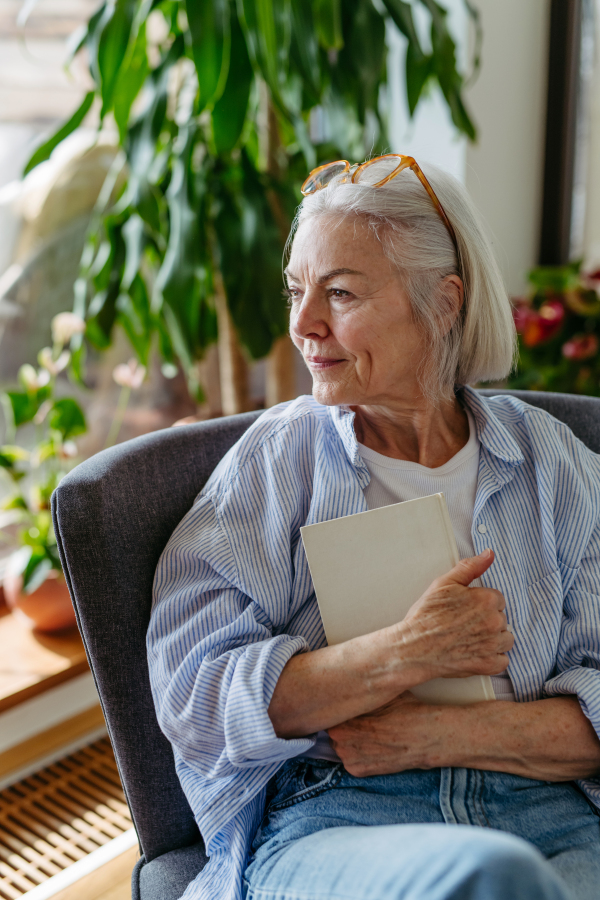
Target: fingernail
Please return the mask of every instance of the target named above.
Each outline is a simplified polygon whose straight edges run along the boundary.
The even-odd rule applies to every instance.
[[[486,548],[479,556],[485,559],[489,558],[489,557],[491,553],[492,552],[490,548]]]

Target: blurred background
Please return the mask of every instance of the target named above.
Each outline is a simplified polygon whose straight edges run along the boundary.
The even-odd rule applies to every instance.
[[[135,838],[59,562],[49,509],[50,497],[60,478],[81,460],[117,442],[176,424],[266,407],[311,391],[311,380],[287,334],[287,309],[282,294],[282,255],[304,180],[312,167],[341,157],[355,162],[386,152],[400,152],[445,168],[465,185],[486,221],[514,309],[520,351],[518,367],[503,386],[600,396],[600,0],[134,0],[0,0],[0,586],[0,790],[0,898],[17,898],[44,884],[44,897],[120,900],[128,895]],[[27,777],[47,765],[40,783],[71,791],[69,804],[35,800],[45,817],[21,810],[20,830],[8,824],[13,804],[33,790]],[[86,886],[68,894],[63,875],[79,864]],[[88,765],[96,793],[69,779]],[[101,847],[105,879],[89,874],[99,863],[85,863]]]
[[[310,377],[287,335],[287,310],[282,294],[281,258],[305,177],[312,167],[339,157],[357,161],[382,152],[403,152],[445,168],[464,184],[485,217],[514,308],[521,355],[509,387],[600,394],[600,105],[600,0],[282,0],[268,3],[247,0],[2,0],[0,7],[0,398],[0,560],[19,550],[27,587],[58,567],[47,508],[58,479],[78,461],[115,442],[170,425],[269,406],[311,390]]]

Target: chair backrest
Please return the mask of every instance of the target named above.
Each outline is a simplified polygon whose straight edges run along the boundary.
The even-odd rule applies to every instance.
[[[175,772],[171,747],[157,725],[149,683],[145,642],[150,613],[152,580],[158,559],[174,528],[190,507],[219,460],[259,415],[252,413],[148,434],[95,455],[65,477],[53,495],[52,510],[60,554],[85,646],[98,689],[124,787],[146,861],[199,840],[197,828]],[[600,452],[600,399],[566,395],[509,391],[563,420],[594,452]],[[491,396],[505,391],[490,390],[482,392]]]

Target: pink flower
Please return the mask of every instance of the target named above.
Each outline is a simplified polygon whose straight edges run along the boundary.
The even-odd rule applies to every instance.
[[[36,391],[48,384],[50,380],[50,373],[45,369],[41,369],[36,372],[35,368],[29,364],[23,364],[19,370],[19,378],[26,390],[31,392]]]
[[[135,359],[130,359],[127,364],[120,364],[115,367],[113,371],[113,379],[118,385],[132,389],[137,389],[141,386],[146,374],[146,368],[138,363]]]
[[[74,335],[84,333],[86,325],[85,321],[79,316],[71,312],[64,312],[58,314],[53,318],[51,323],[53,340],[57,344],[63,345],[69,342]]]
[[[47,370],[50,374],[55,376],[61,372],[69,363],[71,356],[70,352],[66,350],[59,354],[58,359],[54,359],[52,351],[49,347],[45,347],[38,353],[38,360],[41,366]]]
[[[579,335],[575,335],[562,346],[562,353],[565,358],[577,361],[588,359],[596,355],[599,347],[599,342],[596,334]]]

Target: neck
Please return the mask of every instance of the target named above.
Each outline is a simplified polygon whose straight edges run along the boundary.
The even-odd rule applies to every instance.
[[[465,412],[456,398],[435,405],[423,396],[413,402],[397,402],[390,405],[354,406],[356,436],[358,441],[369,448],[387,457],[414,462],[429,468],[436,468],[443,465],[450,459],[469,441],[469,423]]]

